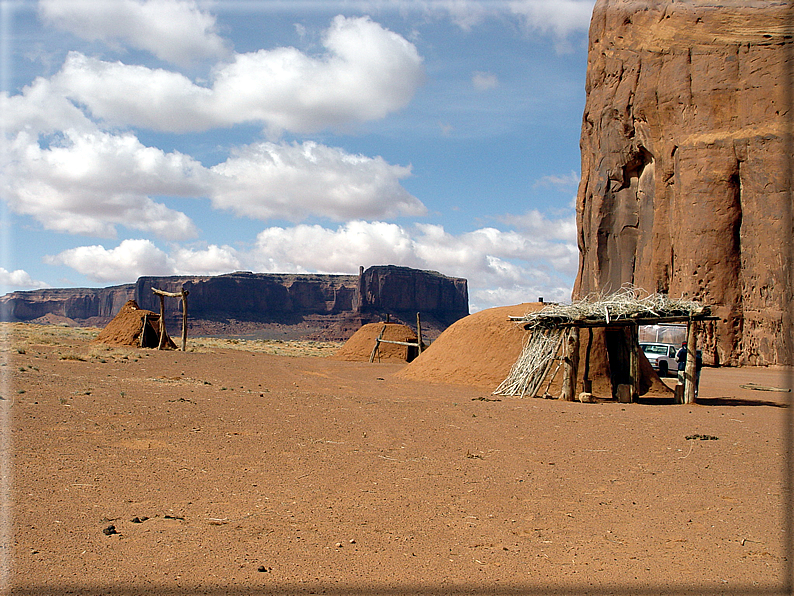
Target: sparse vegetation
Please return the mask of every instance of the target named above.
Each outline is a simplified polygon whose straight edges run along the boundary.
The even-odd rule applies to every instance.
[[[231,349],[295,357],[324,357],[333,355],[345,342],[338,342],[302,340],[254,340],[235,338],[212,338],[198,337],[188,339],[188,351],[197,352],[209,352],[215,349]],[[41,325],[26,323],[0,323],[0,337],[5,339],[2,346],[3,351],[14,351],[19,354],[26,354],[32,345],[71,346],[75,344],[86,344],[97,337],[102,329],[90,327],[72,327],[57,325]],[[115,361],[137,361],[148,354],[136,348],[94,344],[86,347],[84,351],[63,353],[59,355],[59,360],[90,361],[105,363]]]

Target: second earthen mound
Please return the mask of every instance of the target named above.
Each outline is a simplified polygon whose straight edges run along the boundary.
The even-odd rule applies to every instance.
[[[362,326],[344,345],[333,357],[334,359],[361,362],[368,362],[370,358],[377,339],[382,332],[381,340],[417,343],[417,335],[411,328],[403,324],[391,323],[371,323]],[[409,362],[415,358],[418,351],[416,347],[387,343],[380,343],[378,350],[375,355],[375,361],[394,361]]]
[[[509,321],[509,316],[520,316],[543,308],[544,303],[526,303],[517,305],[492,308],[469,315],[453,324],[417,359],[397,374],[403,378],[457,384],[473,385],[493,390],[505,379],[521,352],[528,333],[519,326]]]

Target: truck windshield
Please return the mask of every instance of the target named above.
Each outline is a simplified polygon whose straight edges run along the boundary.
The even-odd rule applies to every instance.
[[[645,353],[654,354],[665,354],[666,356],[667,351],[667,347],[659,345],[643,345],[642,348]]]

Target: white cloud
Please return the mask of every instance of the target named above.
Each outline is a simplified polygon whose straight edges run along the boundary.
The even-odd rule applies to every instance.
[[[173,264],[174,274],[209,275],[218,275],[241,269],[241,267],[237,252],[233,247],[212,245],[200,250],[177,247],[170,255],[170,260]]]
[[[576,244],[576,224],[575,215],[554,219],[549,219],[538,210],[530,210],[521,215],[510,215],[498,218],[499,220],[512,225],[521,230],[534,234],[541,235],[548,239],[565,241],[572,244]]]
[[[211,245],[201,250],[176,247],[170,255],[156,246],[148,239],[128,239],[123,241],[115,248],[107,249],[100,245],[84,246],[66,250],[57,255],[44,257],[44,262],[53,265],[65,265],[86,276],[93,281],[105,283],[131,282],[143,275],[217,275],[239,269],[239,261],[232,247]]]
[[[222,57],[229,52],[226,42],[217,34],[215,17],[201,10],[194,0],[39,0],[39,14],[47,24],[67,31],[83,39],[111,43],[122,42],[134,48],[145,50],[168,62],[185,65],[197,60]]]
[[[261,123],[274,133],[286,130],[305,133],[379,119],[406,106],[425,79],[422,60],[412,43],[367,18],[347,18],[340,16],[334,19],[323,40],[326,53],[317,58],[288,47],[235,55],[232,62],[216,66],[211,87],[198,86],[182,74],[161,69],[107,62],[75,52],[70,53],[62,69],[53,79],[53,84],[61,93],[87,108],[93,116],[115,125],[128,125],[173,132],[199,131],[242,123]],[[142,89],[147,101],[140,101]]]
[[[0,267],[0,287],[5,292],[15,289],[21,290],[24,289],[36,289],[50,287],[46,282],[35,280],[25,271],[20,269],[12,271],[9,271],[4,268]]]
[[[478,72],[473,73],[472,79],[472,83],[475,88],[480,91],[490,90],[488,89],[496,88],[499,84],[498,78],[495,74],[487,72]]]
[[[360,265],[388,263],[410,266],[419,266],[422,261],[416,256],[414,242],[408,231],[398,225],[382,222],[350,221],[334,230],[315,225],[300,225],[289,228],[272,227],[258,233],[255,249],[248,256],[255,270],[272,271],[312,271],[330,273],[344,273],[357,272]]]
[[[388,164],[380,157],[373,158],[346,153],[342,150],[311,142],[289,144],[268,142],[237,149],[227,161],[211,168],[216,177],[212,196],[215,207],[231,210],[238,214],[263,219],[280,216],[294,221],[304,219],[309,213],[337,220],[404,215],[421,215],[426,211],[423,205],[400,185],[400,180],[410,175],[410,168]]]
[[[49,230],[113,238],[118,226],[145,231],[164,239],[182,240],[196,236],[197,230],[188,216],[155,200],[160,196],[212,199],[213,207],[230,210],[241,216],[264,219],[273,217],[298,221],[313,215],[338,220],[389,217],[399,215],[424,215],[426,208],[400,185],[410,174],[410,167],[389,164],[382,158],[350,154],[342,150],[315,143],[260,143],[236,149],[227,160],[209,169],[187,155],[145,146],[133,135],[105,133],[67,110],[65,119],[78,127],[51,134],[34,134],[37,123],[26,99],[37,107],[46,104],[32,99],[33,92],[5,100],[13,109],[8,110],[8,137],[1,163],[3,198],[14,212],[31,216]],[[47,131],[57,127],[55,122],[38,122],[38,126]]]
[[[66,265],[97,282],[111,282],[132,281],[143,275],[170,275],[174,273],[172,263],[167,255],[148,240],[138,239],[136,240],[124,240],[118,247],[108,250],[100,245],[78,247],[64,251],[57,255],[45,257],[44,262],[53,265]]]
[[[48,229],[72,233],[109,237],[115,235],[117,225],[150,232],[164,238],[183,239],[195,236],[196,230],[191,220],[185,215],[151,199],[149,195],[195,196],[206,189],[206,173],[198,162],[180,153],[166,153],[159,149],[144,146],[132,134],[114,135],[98,131],[86,132],[66,130],[63,134],[50,138],[49,146],[41,147],[38,138],[22,132],[7,142],[2,169],[2,189],[5,200],[15,212],[32,216]]]

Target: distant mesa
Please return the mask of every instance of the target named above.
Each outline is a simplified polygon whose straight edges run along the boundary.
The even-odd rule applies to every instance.
[[[152,288],[178,293],[183,286],[188,291],[189,333],[193,335],[236,335],[266,339],[311,339],[346,340],[364,324],[381,321],[389,315],[392,321],[415,325],[417,312],[421,313],[423,335],[431,339],[469,312],[467,279],[444,276],[437,272],[388,265],[360,268],[359,275],[281,274],[238,272],[215,276],[195,276],[141,277],[135,283],[95,289],[89,288],[46,289],[11,293],[0,297],[0,315],[4,321],[40,322],[105,327],[131,299],[142,309],[159,313],[159,298],[152,293]],[[165,321],[172,332],[181,326],[181,307],[178,299],[165,299]]]

